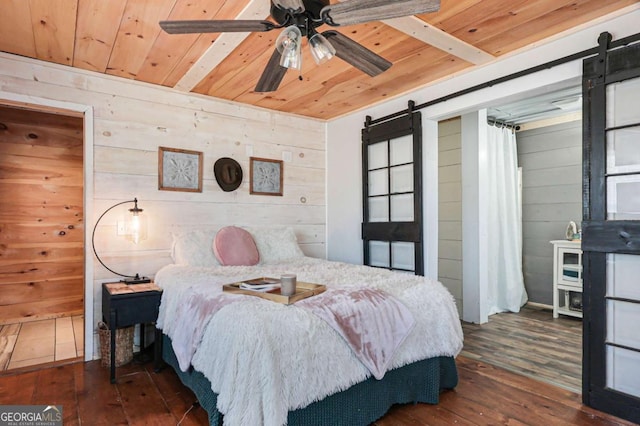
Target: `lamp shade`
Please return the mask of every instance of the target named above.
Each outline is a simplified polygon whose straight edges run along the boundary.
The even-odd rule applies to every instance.
[[[276,41],[276,49],[281,53],[280,65],[286,68],[301,69],[302,56],[301,55],[301,47],[302,35],[300,29],[294,25],[291,25],[281,32]]]
[[[327,61],[335,56],[336,52],[335,48],[331,44],[323,35],[319,33],[314,33],[309,39],[309,44],[311,52],[315,62],[319,65]]]
[[[134,208],[128,209],[131,214],[128,227],[127,238],[137,245],[140,241],[147,239],[146,225],[143,214],[143,209],[138,208],[136,201]]]

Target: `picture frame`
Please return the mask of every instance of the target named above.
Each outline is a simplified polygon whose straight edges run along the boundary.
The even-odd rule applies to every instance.
[[[202,192],[203,172],[203,152],[163,147],[159,147],[158,154],[158,190],[173,191]]]
[[[250,157],[250,194],[260,195],[283,196],[283,160],[278,160],[254,157]]]

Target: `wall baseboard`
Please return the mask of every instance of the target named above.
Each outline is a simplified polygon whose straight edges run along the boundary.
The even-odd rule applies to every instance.
[[[526,305],[534,308],[539,308],[553,310],[553,306],[551,305],[541,303],[533,302],[527,302]]]

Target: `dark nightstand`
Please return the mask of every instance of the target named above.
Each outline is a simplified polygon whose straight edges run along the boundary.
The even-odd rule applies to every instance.
[[[116,329],[130,326],[141,323],[141,352],[144,348],[144,323],[154,323],[157,319],[162,292],[160,288],[153,283],[137,284],[128,285],[121,282],[114,283],[104,283],[102,289],[102,311],[103,319],[110,329],[110,377],[111,383],[115,383],[115,343]],[[161,346],[162,332],[156,328],[155,333],[154,358],[155,368],[159,369],[161,358]]]

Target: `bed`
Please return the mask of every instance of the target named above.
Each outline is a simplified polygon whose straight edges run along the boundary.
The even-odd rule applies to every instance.
[[[457,375],[454,359],[462,348],[462,332],[453,297],[440,283],[422,277],[363,266],[306,257],[298,247],[293,229],[288,228],[248,228],[259,254],[259,262],[252,266],[221,266],[211,248],[216,239],[216,231],[191,231],[174,234],[173,264],[165,266],[155,275],[155,282],[164,290],[157,325],[163,332],[163,359],[174,368],[184,384],[194,391],[200,403],[208,412],[211,425],[366,425],[381,417],[392,404],[414,402],[437,403],[440,390],[456,387]],[[349,345],[350,334],[336,328],[317,311],[329,309],[338,296],[368,293],[385,295],[384,302],[393,310],[374,314],[373,322],[380,323],[358,329],[369,340],[362,346]],[[327,285],[326,292],[290,306],[248,295],[231,295],[222,291],[222,285],[258,277],[278,277],[285,273],[295,273],[300,281]],[[349,327],[355,322],[353,312],[347,310]],[[387,345],[379,349],[379,341]]]

